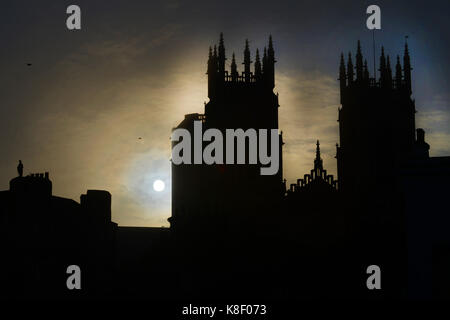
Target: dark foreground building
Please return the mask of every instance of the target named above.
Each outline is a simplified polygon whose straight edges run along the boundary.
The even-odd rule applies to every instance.
[[[1,275],[2,279],[0,289],[1,296],[11,298],[76,298],[105,296],[111,292],[112,276],[114,272],[115,238],[117,224],[111,222],[111,194],[106,191],[89,190],[85,195],[81,195],[80,203],[52,195],[52,184],[48,172],[17,177],[11,180],[9,190],[0,192],[0,232],[2,251]],[[68,290],[66,284],[67,268],[72,265],[77,265],[82,271],[82,290]]]
[[[13,178],[8,191],[0,192],[0,229],[3,258],[0,273],[7,285],[0,289],[3,297],[113,298],[182,299],[249,299],[356,298],[430,298],[449,297],[450,237],[447,230],[450,223],[447,196],[450,190],[450,157],[430,157],[424,131],[415,127],[415,104],[411,96],[411,65],[407,44],[401,64],[399,56],[392,71],[390,57],[381,52],[379,77],[370,76],[358,42],[354,65],[350,53],[346,62],[342,54],[339,72],[342,105],[339,111],[339,143],[337,147],[337,178],[327,173],[320,154],[320,144],[318,140],[312,170],[287,189],[282,174],[282,134],[278,134],[279,170],[275,175],[260,175],[262,164],[172,164],[172,214],[169,228],[143,228],[119,227],[111,221],[111,196],[108,192],[89,190],[78,202],[53,196],[48,174]],[[178,126],[194,134],[194,121],[201,121],[203,131],[213,128],[223,133],[227,129],[278,129],[278,95],[273,92],[275,84],[275,50],[271,39],[261,55],[256,51],[253,69],[248,41],[244,50],[244,71],[239,74],[234,53],[231,60],[231,71],[225,70],[226,53],[222,35],[218,45],[210,49],[207,66],[209,99],[204,114],[188,114]],[[82,271],[82,290],[68,290],[66,286],[68,265],[79,265]],[[372,264],[381,268],[381,290],[367,290],[367,268]],[[247,159],[252,146],[247,143],[245,147]]]

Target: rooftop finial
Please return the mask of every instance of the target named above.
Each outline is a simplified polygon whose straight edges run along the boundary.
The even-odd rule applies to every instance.
[[[407,41],[409,37],[407,34],[405,37],[405,54],[409,54],[408,49],[408,42]]]
[[[343,92],[345,88],[347,83],[346,78],[346,73],[344,57],[343,53],[341,53],[340,61],[339,74],[340,88],[340,95],[341,103],[343,103]]]
[[[225,72],[225,59],[226,61],[225,52],[224,41],[223,37],[223,33],[220,33],[220,37],[218,51],[218,65],[219,71],[223,76]]]
[[[238,76],[237,67],[235,59],[235,55],[233,51],[232,57],[231,68],[231,77],[233,82],[237,81]]]
[[[381,49],[380,64],[379,72],[380,70],[380,82],[382,86],[384,86],[386,82],[386,61],[384,52],[384,48],[382,45]]]
[[[364,61],[364,66],[363,77],[366,82],[368,82],[370,77],[369,73],[367,60]]]
[[[254,68],[255,66],[255,75],[256,79],[260,79],[261,77],[262,72],[261,69],[261,64],[260,60],[259,51],[260,50],[256,49],[256,54]]]
[[[389,55],[387,55],[386,72],[386,79],[388,87],[391,88],[392,86],[392,72],[390,63],[390,59]]]
[[[320,144],[319,140],[317,140],[316,145],[316,159],[320,159]]]
[[[267,49],[265,46],[264,48],[262,62],[263,72],[264,74],[267,70],[267,64],[268,66],[267,59]]]
[[[322,160],[320,154],[320,144],[319,140],[317,140],[316,145],[316,157],[314,161],[314,169],[320,168],[318,169],[323,169]]]
[[[402,83],[402,70],[400,62],[400,58],[398,54],[397,57],[396,67],[395,78],[395,85],[398,90],[401,87]]]
[[[267,50],[268,59],[270,63],[274,63],[276,62],[275,57],[273,44],[272,37],[270,34],[269,38],[268,51]]]
[[[353,65],[350,51],[348,57],[347,70],[347,74],[348,82],[349,86],[353,81],[354,75]]]
[[[355,78],[359,81],[362,81],[363,77],[363,57],[362,55],[360,41],[358,40],[357,44],[356,63],[356,73],[357,77]]]
[[[410,95],[412,93],[411,86],[411,72],[412,68],[411,68],[409,52],[408,48],[408,44],[407,42],[408,36],[405,36],[405,49],[403,61],[404,75],[405,85]]]
[[[245,82],[250,82],[250,66],[251,62],[250,55],[249,43],[248,39],[246,39],[244,53],[244,63],[243,61],[244,67],[244,72]]]

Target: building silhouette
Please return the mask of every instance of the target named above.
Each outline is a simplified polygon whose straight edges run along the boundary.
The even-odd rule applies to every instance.
[[[286,192],[291,193],[309,191],[315,192],[321,189],[333,191],[337,190],[337,182],[332,175],[327,174],[327,170],[324,169],[323,165],[323,161],[320,154],[320,145],[319,140],[317,140],[316,147],[316,156],[314,160],[314,167],[309,174],[305,174],[303,179],[298,179],[296,184],[291,184],[290,189]]]
[[[271,218],[272,213],[284,193],[281,164],[278,173],[272,176],[260,175],[261,164],[249,165],[231,164],[197,165],[181,164],[172,166],[172,216],[170,220],[171,226],[174,230],[198,228],[211,231],[215,228],[232,230],[243,229],[246,233],[249,227],[264,218],[264,211],[269,215],[265,218]],[[261,62],[258,49],[255,58],[254,68],[251,67],[250,47],[246,40],[243,57],[244,72],[238,73],[235,56],[233,52],[230,73],[225,68],[226,57],[224,41],[221,35],[218,47],[210,48],[207,66],[209,102],[205,104],[205,114],[190,114],[176,127],[186,129],[194,136],[194,121],[202,121],[203,130],[214,128],[220,130],[225,137],[225,129],[278,129],[278,96],[273,93],[275,56],[272,40],[270,37]],[[282,135],[279,134],[279,163],[282,164]],[[235,206],[236,203],[247,204],[242,206]],[[246,148],[248,159],[248,140]],[[262,204],[260,199],[266,199]]]
[[[408,287],[408,295],[416,297],[432,297],[431,278],[433,272],[429,266],[433,265],[431,256],[438,257],[443,249],[448,254],[449,239],[439,231],[439,225],[448,225],[450,219],[444,214],[447,203],[443,194],[449,190],[449,186],[444,182],[449,177],[450,157],[429,157],[430,146],[426,143],[424,130],[415,126],[416,105],[411,96],[411,63],[407,42],[405,45],[402,59],[397,55],[395,65],[391,67],[391,60],[382,47],[379,60],[378,79],[370,76],[367,66],[367,61],[363,61],[360,42],[358,41],[354,67],[350,52],[346,64],[342,53],[339,70],[339,76],[341,103],[338,116],[339,126],[339,144],[336,152],[338,176],[338,188],[345,205],[345,211],[356,213],[352,219],[364,233],[356,237],[367,244],[373,258],[378,256],[378,261],[385,261],[388,269],[396,270],[397,276],[393,277],[399,279],[407,274],[407,278],[396,282],[406,281],[402,287]],[[428,258],[424,259],[422,246],[427,246]],[[425,221],[430,224],[428,228],[424,228]],[[436,175],[441,175],[442,180],[438,179]]]
[[[339,142],[336,146],[337,178],[328,173],[321,157],[320,144],[317,140],[313,169],[287,188],[282,169],[283,137],[279,134],[279,172],[271,176],[260,175],[261,164],[172,164],[172,211],[169,228],[146,228],[120,227],[111,220],[111,196],[107,191],[89,190],[78,202],[54,196],[48,173],[22,176],[23,167],[18,171],[19,176],[11,180],[9,190],[0,192],[0,241],[4,250],[0,273],[6,285],[0,288],[2,298],[144,298],[157,300],[190,299],[262,299],[345,298],[368,299],[413,298],[449,298],[450,237],[447,231],[450,222],[447,196],[450,190],[450,157],[430,157],[424,130],[415,126],[416,103],[411,97],[411,63],[407,43],[401,63],[398,55],[394,71],[389,56],[381,51],[378,78],[370,75],[358,40],[354,66],[351,53],[346,60],[341,54],[339,73],[341,105],[338,112]],[[275,51],[271,36],[261,55],[257,49],[253,61],[248,41],[244,45],[242,72],[238,72],[236,56],[232,54],[230,71],[225,68],[227,58],[223,36],[220,34],[219,44],[209,49],[207,69],[209,99],[203,114],[187,114],[176,128],[184,128],[194,135],[194,121],[201,121],[203,129],[278,129],[278,95],[273,92],[275,84]],[[66,267],[73,264],[79,265],[83,273],[83,290],[70,292],[66,287]],[[365,284],[367,267],[374,264],[380,266],[382,273],[382,290],[368,290]]]
[[[110,292],[111,277],[114,271],[115,235],[117,224],[111,222],[111,194],[106,191],[90,190],[82,196],[80,203],[52,195],[52,184],[48,172],[16,177],[11,180],[9,190],[0,192],[1,242],[4,247],[1,267],[2,281],[0,292],[1,297],[16,298],[77,298],[103,296]],[[69,291],[66,286],[67,268],[71,265],[77,265],[84,271],[83,291]]]

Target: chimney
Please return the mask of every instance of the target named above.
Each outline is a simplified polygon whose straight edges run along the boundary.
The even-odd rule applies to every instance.
[[[417,130],[416,128],[417,136],[417,142],[420,143],[425,143],[425,132],[422,128],[418,128]]]

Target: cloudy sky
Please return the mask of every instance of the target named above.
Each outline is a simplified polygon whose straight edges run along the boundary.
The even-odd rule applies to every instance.
[[[88,189],[102,189],[110,191],[113,197],[113,220],[121,225],[154,226],[168,225],[167,219],[170,215],[170,130],[188,113],[203,112],[203,103],[207,101],[206,62],[209,45],[217,42],[220,31],[224,32],[227,57],[235,50],[239,66],[243,56],[244,41],[248,37],[253,56],[257,47],[264,48],[269,35],[273,35],[276,58],[276,90],[280,97],[280,124],[286,143],[284,151],[284,176],[290,183],[309,171],[313,164],[315,140],[320,138],[325,168],[335,174],[335,144],[338,140],[337,113],[339,102],[337,75],[340,52],[355,51],[356,41],[360,38],[366,56],[371,62],[372,36],[365,23],[367,5],[378,4],[381,8],[382,30],[375,33],[378,54],[382,42],[387,53],[393,56],[403,53],[404,36],[408,35],[413,69],[413,93],[418,111],[417,126],[425,128],[433,156],[450,155],[450,85],[449,78],[450,36],[448,31],[449,1],[345,1],[182,1],[168,0],[122,1],[2,0],[0,6],[0,34],[1,38],[0,63],[0,119],[1,137],[0,190],[6,190],[10,179],[15,176],[18,159],[24,161],[25,173],[50,171],[54,194],[77,200]],[[66,8],[71,4],[79,4],[82,14],[82,30],[69,32],[66,27]],[[166,189],[162,192],[153,192],[152,185],[155,178],[165,181]]]

